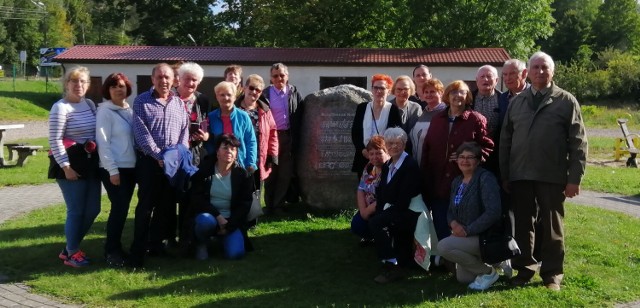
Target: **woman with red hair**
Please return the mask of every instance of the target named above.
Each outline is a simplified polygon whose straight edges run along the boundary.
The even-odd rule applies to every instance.
[[[372,77],[372,85],[373,101],[366,103],[361,103],[357,107],[352,127],[352,141],[356,149],[353,162],[352,172],[357,172],[359,180],[361,178],[364,168],[368,161],[365,147],[373,136],[378,135],[382,135],[388,127],[396,127],[401,125],[401,116],[398,108],[387,101],[387,97],[393,86],[393,80],[390,76],[383,74],[377,74]]]

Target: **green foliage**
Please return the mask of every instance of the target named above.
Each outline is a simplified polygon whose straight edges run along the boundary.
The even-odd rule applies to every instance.
[[[593,29],[592,33],[594,50],[601,51],[607,48],[614,48],[623,51],[631,50],[640,51],[640,20],[639,7],[636,0],[605,0],[599,8],[597,16],[592,25]]]
[[[584,48],[577,55],[581,55],[566,65],[557,62],[554,78],[557,84],[572,93],[580,100],[598,100],[608,98],[636,99],[640,98],[640,56],[633,55],[628,52],[622,52],[618,50],[610,49],[597,53],[598,61],[590,61],[590,49]]]
[[[635,283],[640,272],[640,251],[635,243],[640,233],[638,219],[604,210],[567,204],[565,221],[566,249],[564,288],[562,292],[548,292],[537,276],[531,287],[511,288],[503,277],[487,292],[475,292],[456,282],[454,277],[439,269],[427,274],[422,270],[412,270],[408,279],[388,285],[375,284],[372,280],[380,268],[374,249],[358,247],[356,238],[348,231],[351,212],[339,214],[320,214],[306,207],[296,206],[289,215],[263,219],[250,234],[256,250],[240,261],[224,261],[218,253],[213,253],[211,260],[201,262],[190,259],[150,259],[146,270],[117,270],[106,268],[101,257],[105,225],[109,209],[107,198],[103,197],[103,209],[81,247],[95,262],[87,268],[75,269],[63,266],[57,255],[64,244],[63,229],[66,208],[59,205],[35,211],[24,217],[0,225],[0,270],[16,282],[23,282],[33,287],[35,292],[44,293],[88,306],[149,307],[190,307],[194,306],[235,307],[557,307],[582,307],[609,306],[619,302],[629,302],[640,298],[640,285]],[[123,239],[124,244],[131,242],[134,207],[132,206]],[[602,241],[603,233],[613,240]]]

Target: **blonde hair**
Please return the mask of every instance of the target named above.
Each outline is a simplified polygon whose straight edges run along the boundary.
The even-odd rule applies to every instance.
[[[214,89],[214,93],[218,94],[217,93],[220,89],[227,88],[231,90],[232,92],[232,96],[233,94],[234,98],[237,92],[237,89],[235,85],[233,83],[225,81],[222,81],[216,85]]]
[[[66,72],[62,81],[63,95],[66,95],[66,86],[72,79],[76,79],[78,78],[83,74],[87,76],[87,85],[90,85],[90,72],[88,68],[84,66],[75,66],[70,69]]]

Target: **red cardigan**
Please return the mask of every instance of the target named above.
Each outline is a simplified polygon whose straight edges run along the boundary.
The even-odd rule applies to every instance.
[[[461,173],[455,161],[450,161],[449,158],[463,142],[474,141],[478,143],[482,149],[482,158],[484,162],[492,151],[494,144],[487,134],[486,125],[486,118],[478,112],[470,110],[465,110],[461,116],[455,118],[450,132],[448,115],[449,107],[433,117],[423,145],[423,153],[421,165],[425,185],[423,191],[425,200],[448,200],[453,179]]]

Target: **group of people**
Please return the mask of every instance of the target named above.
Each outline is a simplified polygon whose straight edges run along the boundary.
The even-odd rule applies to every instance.
[[[351,225],[363,245],[375,245],[383,270],[374,280],[383,284],[403,277],[402,267],[414,264],[414,230],[427,212],[436,234],[433,264],[454,267],[457,279],[476,291],[489,288],[498,278],[497,266],[510,274],[511,266],[519,272],[510,282],[518,287],[530,282],[537,269],[546,287],[559,291],[563,276],[564,240],[563,222],[565,197],[577,196],[585,167],[587,142],[578,100],[553,83],[554,63],[549,55],[537,51],[526,64],[514,58],[503,63],[502,78],[508,90],[502,93],[496,89],[499,79],[497,69],[487,64],[477,70],[475,92],[461,79],[446,85],[432,76],[427,65],[415,67],[413,77],[376,74],[371,79],[372,101],[358,104],[351,129],[355,151],[352,170],[358,174],[357,209]],[[250,75],[243,81],[241,66],[231,65],[224,72],[225,80],[215,86],[215,104],[197,90],[205,72],[198,64],[189,62],[173,67],[162,62],[152,68],[152,88],[138,95],[131,105],[127,100],[132,91],[130,80],[122,73],[109,74],[101,88],[105,101],[97,104],[86,98],[91,73],[84,67],[71,68],[64,76],[64,97],[53,105],[50,115],[50,177],[56,178],[68,208],[65,226],[66,245],[58,256],[66,266],[83,267],[91,262],[79,246],[100,211],[101,183],[111,202],[104,253],[108,265],[142,267],[146,256],[166,255],[166,245],[177,244],[187,248],[198,259],[207,259],[211,242],[220,244],[226,258],[239,259],[253,248],[246,231],[255,223],[246,219],[257,189],[263,187],[266,210],[272,212],[282,208],[290,194],[304,102],[301,94],[288,81],[288,67],[278,62],[270,68],[270,86],[258,75]],[[514,235],[522,254],[502,264],[485,264],[480,257],[479,235],[503,221],[512,211]],[[138,203],[135,210],[133,243],[127,253],[122,245],[122,234],[136,183],[138,187]]]
[[[121,73],[113,73],[106,78],[102,87],[103,102],[97,104],[85,97],[90,84],[90,71],[85,67],[75,67],[67,71],[63,79],[64,97],[52,106],[49,121],[50,167],[49,178],[55,178],[62,192],[67,208],[65,227],[66,245],[58,256],[66,266],[85,267],[91,260],[79,246],[100,211],[101,185],[105,187],[111,206],[107,223],[104,257],[110,267],[142,267],[146,256],[162,256],[167,254],[167,246],[176,245],[201,260],[207,259],[212,244],[220,244],[227,259],[239,259],[253,248],[246,232],[256,221],[248,221],[248,212],[263,185],[266,211],[280,210],[285,204],[294,172],[295,146],[303,103],[302,97],[295,87],[288,83],[288,67],[278,62],[270,68],[271,85],[267,87],[262,77],[252,74],[243,81],[241,66],[231,65],[224,72],[225,80],[215,86],[215,103],[196,90],[205,75],[202,66],[188,61],[172,67],[165,63],[155,65],[152,71],[152,87],[136,97],[133,103],[127,102],[133,88],[128,77]],[[136,184],[138,188],[138,203],[135,210],[133,241],[128,252],[124,249],[121,239]]]
[[[511,278],[511,284],[521,286],[529,283],[538,269],[545,287],[559,291],[563,279],[564,247],[564,199],[577,196],[584,171],[587,152],[587,140],[579,104],[573,95],[561,89],[553,82],[554,60],[545,52],[535,52],[526,64],[516,58],[506,61],[502,69],[502,78],[508,90],[502,93],[496,89],[499,78],[497,69],[487,64],[479,68],[476,77],[477,90],[472,91],[463,80],[455,80],[445,87],[439,80],[431,76],[428,67],[422,65],[414,68],[413,77],[401,76],[395,79],[383,74],[374,75],[371,82],[373,101],[358,105],[352,127],[352,138],[355,149],[352,171],[358,173],[357,203],[358,211],[352,219],[351,231],[360,237],[361,245],[375,245],[378,257],[382,262],[381,272],[374,280],[382,284],[404,277],[403,267],[414,265],[414,234],[422,211],[431,217],[437,239],[432,239],[435,265],[445,265],[455,273],[457,280],[475,290],[485,290],[499,279],[498,268]],[[512,232],[521,252],[519,256],[498,264],[487,264],[482,261],[479,239],[481,234],[501,228]],[[517,276],[511,277],[513,268],[518,271]],[[389,101],[388,94],[396,97]]]

